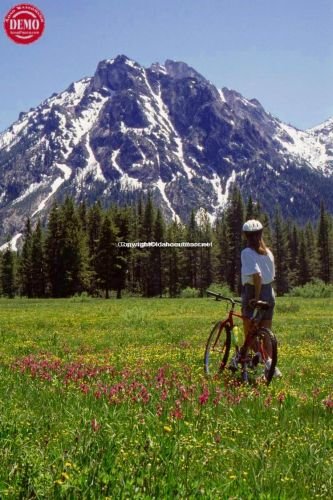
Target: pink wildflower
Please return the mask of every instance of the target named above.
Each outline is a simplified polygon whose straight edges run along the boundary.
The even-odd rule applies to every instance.
[[[203,391],[200,395],[199,398],[199,403],[202,405],[206,404],[208,402],[209,396],[209,391],[207,386],[204,386]]]
[[[333,400],[331,394],[327,399],[323,400],[323,403],[325,407],[329,409],[333,409]]]
[[[167,399],[168,395],[168,391],[165,389],[164,389],[161,394],[161,398],[163,401]]]
[[[86,384],[82,383],[80,386],[81,391],[85,394],[88,394],[89,392],[89,386]]]

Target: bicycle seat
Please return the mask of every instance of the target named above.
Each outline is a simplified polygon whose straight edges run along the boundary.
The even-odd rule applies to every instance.
[[[266,310],[270,308],[271,307],[269,303],[268,302],[259,300],[255,304],[255,308],[260,308],[258,309]]]

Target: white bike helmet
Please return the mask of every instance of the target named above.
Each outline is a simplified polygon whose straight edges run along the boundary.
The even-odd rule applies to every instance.
[[[250,233],[259,231],[263,229],[263,226],[260,221],[253,219],[252,219],[245,222],[242,229],[244,233],[245,232],[249,232]]]

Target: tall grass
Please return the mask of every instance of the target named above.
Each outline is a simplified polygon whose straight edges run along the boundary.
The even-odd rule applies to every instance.
[[[328,498],[332,489],[333,456],[332,451],[332,339],[333,327],[331,299],[310,300],[292,298],[298,308],[288,308],[289,298],[277,299],[282,312],[277,311],[274,323],[279,342],[279,366],[284,374],[282,380],[275,380],[272,385],[244,386],[229,374],[213,379],[204,379],[202,362],[204,345],[212,322],[225,314],[225,305],[209,299],[164,299],[160,300],[128,299],[120,301],[0,300],[0,444],[1,448],[0,496],[4,498],[212,498]]]

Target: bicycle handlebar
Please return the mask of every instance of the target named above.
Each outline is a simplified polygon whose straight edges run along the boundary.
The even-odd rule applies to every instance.
[[[208,296],[212,296],[216,298],[216,300],[222,300],[229,301],[233,306],[237,303],[242,305],[242,301],[240,300],[235,299],[227,297],[225,297],[219,293],[214,292],[209,290],[206,291],[206,292]]]

